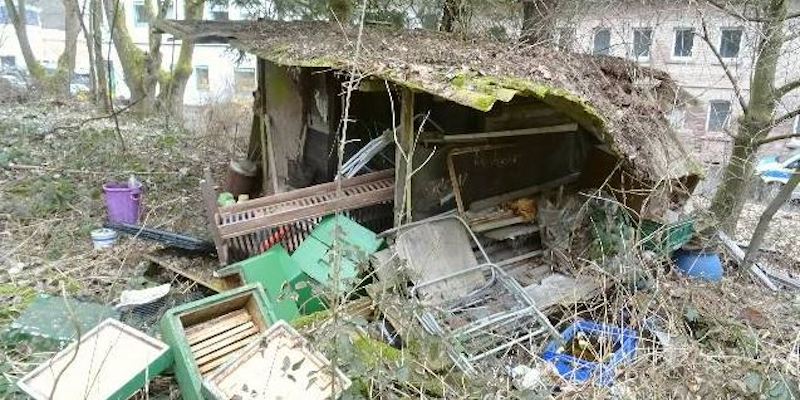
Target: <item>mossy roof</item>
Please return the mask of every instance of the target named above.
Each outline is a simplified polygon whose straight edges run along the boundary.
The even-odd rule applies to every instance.
[[[519,95],[534,97],[561,111],[606,142],[613,151],[627,161],[631,171],[651,182],[700,174],[700,168],[684,148],[665,116],[679,91],[666,73],[618,58],[593,56],[562,52],[541,46],[520,46],[483,39],[463,40],[449,34],[424,30],[400,30],[387,27],[365,26],[361,39],[359,57],[355,58],[358,30],[326,22],[298,21],[166,21],[158,21],[155,28],[181,39],[189,39],[199,42],[226,42],[236,48],[280,65],[357,71],[360,75],[377,77],[420,91],[427,92],[482,111],[489,111],[497,101],[508,101]]]

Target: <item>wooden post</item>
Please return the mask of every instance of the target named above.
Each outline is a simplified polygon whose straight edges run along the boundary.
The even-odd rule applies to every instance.
[[[411,172],[412,163],[411,156],[414,133],[414,94],[409,88],[403,88],[401,92],[401,106],[400,129],[397,136],[397,140],[395,152],[395,169],[396,173],[395,184],[394,209],[394,225],[398,226],[402,224],[404,219],[409,220],[407,216],[412,211],[406,207],[410,207],[410,180],[407,175]]]

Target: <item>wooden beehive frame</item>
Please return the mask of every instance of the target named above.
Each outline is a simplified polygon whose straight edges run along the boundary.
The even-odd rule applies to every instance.
[[[209,319],[186,326],[184,324],[184,334],[192,354],[193,360],[200,374],[206,375],[224,363],[240,350],[255,340],[259,334],[265,332],[268,327],[268,322],[261,319],[260,314],[256,309],[253,298],[241,297],[230,299],[227,303],[216,304],[209,307],[179,316],[182,323],[187,320],[192,321],[201,316]],[[231,310],[231,304],[244,302],[243,306],[238,306]]]

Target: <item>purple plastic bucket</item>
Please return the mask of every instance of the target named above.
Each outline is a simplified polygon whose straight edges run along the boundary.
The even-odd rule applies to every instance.
[[[134,224],[138,223],[139,217],[141,197],[141,184],[132,187],[126,182],[110,182],[103,185],[104,194],[109,222]]]

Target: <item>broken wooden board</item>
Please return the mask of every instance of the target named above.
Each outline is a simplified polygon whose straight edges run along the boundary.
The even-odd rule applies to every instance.
[[[478,262],[471,248],[468,234],[461,222],[455,219],[445,219],[411,227],[407,229],[401,229],[397,235],[395,248],[400,258],[406,261],[406,267],[412,281],[417,284],[428,282],[477,266]],[[481,271],[476,271],[462,275],[457,279],[448,280],[426,288],[422,294],[433,299],[449,300],[457,298],[466,294],[485,283],[485,279]]]
[[[66,400],[78,398],[90,400],[125,399],[147,384],[150,379],[165,370],[172,363],[172,354],[166,344],[116,320],[108,318],[82,336],[79,341],[72,344],[22,378],[17,385],[35,400]]]
[[[306,339],[284,321],[279,321],[235,357],[206,378],[203,384],[207,397],[218,400],[241,399],[305,399],[309,400],[336,399],[351,385],[351,381],[337,368],[333,368],[330,361],[320,352],[314,349]]]
[[[214,277],[213,270],[198,267],[194,264],[192,269],[186,268],[164,257],[152,254],[144,254],[143,257],[153,263],[167,269],[176,274],[192,281],[199,285],[218,293],[228,289],[228,284],[222,279]]]
[[[524,290],[540,310],[545,311],[557,306],[569,306],[586,300],[600,291],[600,285],[596,282],[583,278],[576,279],[559,273],[554,273],[543,278],[540,283],[527,286]]]

